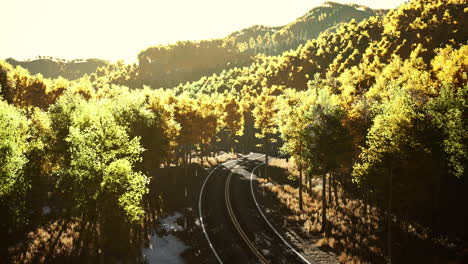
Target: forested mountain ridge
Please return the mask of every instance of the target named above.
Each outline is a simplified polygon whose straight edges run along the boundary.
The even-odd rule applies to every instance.
[[[261,26],[254,26],[232,33],[224,38],[198,41],[180,41],[174,44],[154,46],[141,51],[138,55],[136,64],[126,65],[122,63],[111,64],[93,64],[94,61],[64,63],[59,60],[44,59],[20,62],[10,58],[9,62],[14,66],[19,65],[27,69],[34,74],[39,73],[48,78],[56,78],[60,76],[70,79],[76,79],[86,74],[91,75],[89,79],[99,87],[104,83],[110,83],[129,86],[133,88],[148,85],[154,88],[167,87],[172,87],[182,83],[194,81],[204,76],[208,76],[226,69],[247,66],[253,62],[255,54],[264,53],[270,55],[277,55],[287,50],[296,48],[307,41],[316,37],[321,32],[341,23],[353,20],[360,21],[371,16],[384,14],[386,10],[373,10],[367,7],[326,2],[323,6],[316,7],[308,11],[305,15],[286,25],[277,27]]]
[[[66,60],[49,57],[43,57],[41,56],[37,58],[32,60],[19,61],[12,58],[5,59],[6,61],[13,66],[20,66],[28,70],[32,74],[36,74],[40,73],[47,78],[54,78],[63,77],[72,80],[80,78],[86,74],[92,74],[100,67],[106,66],[109,62],[102,60],[98,59],[74,60]]]
[[[308,81],[313,80],[315,74],[319,74],[322,79],[326,77],[337,86],[339,81],[345,81],[345,76],[363,88],[369,88],[384,65],[397,56],[404,60],[409,58],[412,51],[417,49],[427,66],[435,55],[438,48],[443,48],[447,45],[451,45],[455,48],[465,44],[468,33],[467,20],[467,14],[462,1],[432,1],[423,4],[417,1],[413,1],[391,11],[383,18],[373,17],[358,23],[354,21],[338,26],[335,32],[326,32],[293,51],[286,52],[279,56],[256,56],[256,61],[249,67],[226,70],[221,74],[203,78],[199,81],[179,86],[180,90],[192,91],[202,90],[206,92],[212,89],[221,91],[235,87],[238,91],[245,85],[253,85],[258,88],[267,85],[282,85],[299,89],[306,89]],[[250,78],[245,77],[249,75],[256,77]],[[220,81],[221,77],[228,82]],[[372,68],[373,72],[367,69]]]
[[[247,66],[251,64],[255,55],[261,53],[269,55],[278,55],[287,50],[296,48],[300,45],[318,36],[321,32],[331,28],[336,25],[354,20],[360,21],[371,16],[381,16],[388,10],[374,10],[364,6],[326,2],[323,6],[315,7],[296,20],[286,25],[275,27],[257,25],[234,32],[222,39],[216,39],[197,41],[181,41],[168,45],[161,45],[147,48],[138,54],[138,63],[134,65],[127,65],[121,64],[112,66],[107,62],[95,59],[65,62],[59,59],[44,58],[28,61],[18,61],[10,58],[6,61],[15,66],[19,65],[28,70],[33,74],[39,73],[48,78],[56,78],[60,76],[71,80],[79,78],[86,74],[90,75],[94,73],[93,80],[105,75],[106,82],[136,87],[148,84],[154,88],[170,87],[217,73],[225,69]]]
[[[317,37],[322,32],[328,30],[337,25],[348,22],[352,20],[361,21],[372,16],[384,16],[389,10],[375,10],[368,7],[354,4],[342,4],[329,1],[321,5],[310,10],[305,14],[294,21],[283,26],[274,27],[260,26],[255,26],[235,32],[227,36],[226,39],[233,39],[238,43],[247,49],[253,50],[256,54],[261,53],[267,55],[279,55],[283,52],[292,49],[296,49],[299,45]]]
[[[154,88],[169,87],[189,81],[194,81],[202,77],[230,68],[247,66],[252,63],[253,55],[263,53],[269,55],[277,55],[289,49],[295,49],[301,44],[318,36],[319,33],[335,25],[353,20],[360,21],[368,17],[381,15],[386,12],[382,10],[373,10],[367,7],[355,5],[346,5],[327,1],[324,5],[311,9],[307,14],[284,26],[280,27],[255,26],[235,32],[222,39],[197,42],[181,42],[167,46],[159,46],[147,48],[139,53],[138,58],[140,84],[150,85]]]

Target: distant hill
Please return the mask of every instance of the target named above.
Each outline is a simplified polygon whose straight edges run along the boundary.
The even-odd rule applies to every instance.
[[[383,67],[397,57],[403,60],[410,59],[413,53],[422,58],[427,68],[440,49],[450,45],[455,49],[468,42],[468,24],[466,2],[455,0],[446,1],[434,0],[422,5],[423,0],[415,0],[387,13],[384,17],[371,17],[360,22],[355,20],[337,25],[322,32],[318,38],[310,40],[296,49],[277,56],[269,56],[261,55],[257,56],[255,62],[248,67],[239,67],[224,71],[219,74],[204,77],[197,81],[191,83],[179,85],[178,90],[204,93],[221,92],[234,88],[240,91],[244,86],[258,88],[279,85],[302,90],[307,88],[307,84],[317,74],[322,78],[327,78],[333,86],[348,84],[357,87],[362,91],[372,86]],[[344,9],[353,8],[357,10],[364,8],[357,6],[346,6],[337,4]],[[312,17],[316,10],[322,10],[322,6],[308,13],[303,17]]]
[[[28,70],[32,74],[41,73],[44,77],[49,78],[56,78],[60,76],[71,80],[79,78],[86,74],[90,74],[96,71],[100,67],[107,65],[108,63],[107,61],[98,59],[74,60],[69,61],[50,57],[41,58],[43,57],[32,60],[19,61],[12,58],[7,59],[6,61],[13,66],[20,66]]]
[[[284,26],[274,27],[257,25],[234,32],[222,39],[205,40],[198,42],[185,41],[165,46],[158,46],[150,47],[140,52],[138,56],[140,85],[149,85],[154,88],[163,87],[170,87],[182,83],[194,81],[204,76],[208,76],[214,73],[219,73],[223,70],[238,67],[249,66],[253,61],[255,54],[278,55],[287,50],[294,49],[310,40],[315,38],[323,31],[335,25],[353,20],[361,21],[372,16],[380,16],[386,14],[387,10],[374,10],[365,6],[341,4],[327,1],[323,6],[315,7],[294,21]]]
[[[321,5],[310,10],[305,14],[294,21],[283,26],[276,27],[258,26],[258,25],[235,32],[227,36],[227,39],[233,38],[238,43],[243,43],[243,46],[254,49],[255,53],[263,53],[267,55],[278,55],[287,50],[292,49],[296,49],[300,44],[304,44],[309,40],[318,37],[320,33],[335,26],[352,20],[361,21],[372,16],[384,16],[389,10],[377,9],[375,10],[365,6],[354,4],[342,4],[329,1]]]

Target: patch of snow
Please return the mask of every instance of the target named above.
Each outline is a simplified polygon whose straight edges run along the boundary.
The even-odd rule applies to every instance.
[[[156,263],[177,264],[181,263],[185,263],[182,257],[180,256],[188,247],[176,237],[171,234],[166,236],[160,237],[156,235],[153,235],[150,240],[148,248],[142,248],[142,254],[145,262],[151,264]]]
[[[166,217],[160,220],[161,227],[164,231],[168,232],[175,231],[173,232],[183,231],[184,229],[183,227],[177,224],[176,220],[183,216],[180,212],[175,212],[174,215]]]

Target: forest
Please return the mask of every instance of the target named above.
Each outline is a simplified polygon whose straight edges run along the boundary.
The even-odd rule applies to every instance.
[[[251,151],[266,154],[265,162],[279,156],[286,157],[295,167],[287,178],[296,189],[292,192],[298,225],[323,238],[320,242],[339,255],[341,263],[426,263],[424,250],[435,248],[441,263],[462,263],[468,259],[468,176],[468,2],[464,0],[412,0],[392,10],[376,10],[356,5],[327,2],[287,25],[279,27],[255,26],[232,33],[224,38],[199,41],[183,41],[172,44],[149,47],[138,54],[137,63],[111,62],[94,59],[71,62],[55,60],[56,66],[45,66],[47,59],[36,65],[11,59],[0,61],[0,235],[0,262],[25,263],[50,262],[50,255],[43,259],[24,253],[25,237],[53,217],[78,230],[86,230],[70,237],[70,241],[92,241],[75,252],[56,252],[51,261],[61,263],[71,256],[85,262],[95,262],[103,249],[104,263],[132,257],[123,255],[131,246],[144,240],[144,228],[161,199],[153,195],[151,188],[161,182],[160,170],[174,168],[180,172],[179,178],[189,177],[195,159],[203,166],[213,157],[222,152],[245,153]],[[264,182],[273,181],[275,168],[273,164],[263,167]],[[42,211],[46,203],[53,211],[46,217]],[[126,239],[128,244],[113,245],[114,239]],[[312,190],[314,181],[322,186],[317,194]],[[404,249],[420,246],[416,254]],[[90,64],[83,68],[76,68],[80,62]],[[351,224],[344,228],[340,222],[347,220]],[[345,215],[350,209],[354,216]]]

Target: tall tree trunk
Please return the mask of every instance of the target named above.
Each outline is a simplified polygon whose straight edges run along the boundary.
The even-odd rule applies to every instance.
[[[312,195],[312,184],[311,180],[312,176],[310,172],[307,173],[308,181],[308,187],[309,195]]]
[[[186,146],[184,146],[184,155],[183,153],[184,159],[183,157],[184,163],[184,176],[187,177],[188,173],[188,155]]]
[[[303,193],[302,195],[303,189],[303,179],[302,174],[303,176],[302,159],[302,142],[300,138],[300,153],[301,155],[299,159],[299,208],[302,212],[303,208]]]
[[[362,191],[362,200],[364,205],[363,212],[362,211],[364,222],[368,221],[367,220],[367,215],[368,209],[367,211],[368,203],[368,195],[367,197],[368,189],[367,184],[363,184]]]
[[[345,175],[343,174],[341,174],[342,178],[341,176],[342,184],[342,202],[345,206],[347,204],[346,197],[345,179]]]
[[[327,218],[326,213],[327,209],[326,196],[326,174],[325,170],[322,174],[322,228],[321,232],[323,232],[326,237],[327,235]]]
[[[408,217],[409,211],[409,207],[405,207],[405,211],[404,222],[405,222],[404,227],[405,235],[403,245],[405,248],[404,257],[406,257],[408,256],[409,248],[409,215]]]
[[[442,156],[441,167],[440,172],[436,173],[434,179],[434,191],[433,206],[432,223],[433,235],[438,236],[440,232],[440,195],[442,186],[443,174],[445,171],[445,167],[444,158],[446,158]],[[439,255],[435,254],[432,262],[436,264],[439,263]]]
[[[200,149],[200,164],[202,168],[203,166],[203,154],[204,156],[203,146],[201,146]]]
[[[202,168],[203,166],[204,162],[208,164],[209,152],[208,154],[207,150],[206,148],[204,153],[202,153],[202,157],[204,161],[202,161]]]
[[[434,174],[434,190],[433,203],[432,224],[432,228],[436,236],[439,232],[439,228],[440,202],[440,198],[442,174],[444,173],[444,162],[442,161],[441,167],[439,172]],[[442,160],[444,159],[442,156]]]
[[[392,263],[392,239],[391,235],[392,219],[391,213],[392,203],[392,182],[393,184],[392,175],[392,167],[391,163],[389,167],[388,188],[388,198],[387,219],[387,263]]]
[[[328,182],[328,203],[331,207],[332,205],[332,189],[331,191],[332,185],[332,178],[333,172],[331,172],[329,173]]]
[[[335,207],[338,207],[339,203],[338,202],[338,192],[337,190],[338,186],[336,178],[336,174],[334,172],[333,177],[334,197],[335,203]]]
[[[265,135],[265,141],[264,145],[265,155],[265,175],[264,175],[267,180],[269,179],[268,176],[268,172],[267,174],[268,168],[268,137],[269,136]]]
[[[191,148],[188,152],[188,162],[189,160],[188,165],[190,165],[192,164],[192,151]]]
[[[303,186],[302,179],[303,181],[302,172],[302,163],[303,162],[299,161],[299,208],[302,212],[303,208],[303,193],[302,195],[303,190]]]

